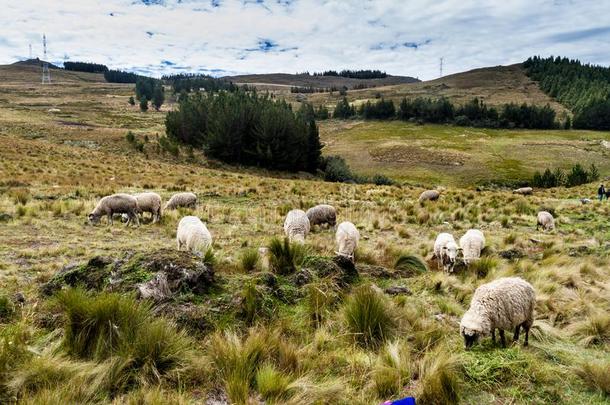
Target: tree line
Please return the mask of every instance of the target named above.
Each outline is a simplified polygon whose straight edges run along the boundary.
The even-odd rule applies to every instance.
[[[542,173],[537,171],[532,178],[532,187],[549,188],[561,186],[571,187],[596,181],[600,178],[600,175],[597,167],[593,164],[591,164],[590,169],[585,169],[581,164],[575,164],[571,169],[566,172],[559,168],[552,170],[548,168]]]
[[[397,108],[392,100],[386,100],[382,98],[374,102],[368,101],[357,108],[350,104],[346,98],[341,99],[334,108],[333,118],[345,119],[357,116],[364,119],[398,119],[408,121],[435,123],[445,123],[463,126],[469,126],[493,128],[514,128],[547,129],[556,128],[560,126],[555,120],[555,111],[548,105],[542,107],[524,104],[519,105],[512,103],[503,105],[499,110],[494,107],[488,107],[483,101],[476,98],[462,105],[455,106],[446,98],[432,99],[419,97],[414,99],[403,98]]]
[[[580,61],[566,58],[554,57],[543,58],[536,56],[525,61],[523,65],[528,76],[539,83],[540,89],[567,107],[574,113],[573,128],[587,129],[610,130],[610,68],[581,63]]]
[[[195,92],[179,101],[179,108],[166,114],[166,134],[172,139],[191,146],[203,148],[207,156],[229,163],[260,167],[277,170],[315,172],[321,165],[321,145],[316,121],[302,113],[293,111],[290,105],[283,100],[276,100],[269,96],[241,90],[230,92],[209,93]]]
[[[228,80],[220,79],[208,75],[198,74],[174,74],[172,75],[165,75],[161,78],[165,83],[171,85],[174,93],[178,93],[196,91],[203,89],[208,92],[215,92],[223,90],[230,91],[235,91],[238,87]]]
[[[333,76],[349,78],[362,79],[371,79],[384,78],[388,76],[386,72],[383,72],[379,70],[342,70],[338,72],[334,70],[327,70],[329,71],[318,72],[314,72],[312,76]]]
[[[102,73],[108,71],[108,67],[106,65],[94,63],[87,62],[71,61],[65,61],[64,64],[64,70],[75,71],[94,73]]]
[[[107,82],[114,83],[135,83],[141,78],[147,78],[147,77],[135,73],[118,70],[108,69],[110,70],[104,71],[104,77]]]

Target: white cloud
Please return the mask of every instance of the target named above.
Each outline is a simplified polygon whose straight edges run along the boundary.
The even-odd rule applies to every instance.
[[[502,2],[477,0],[411,1],[387,0],[366,1],[316,0],[277,0],[255,1],[218,0],[148,0],[149,6],[138,0],[65,0],[59,3],[37,0],[5,1],[0,18],[0,63],[11,63],[28,55],[28,44],[32,43],[35,55],[42,56],[40,35],[46,31],[49,43],[49,60],[62,61],[66,55],[72,60],[93,61],[124,69],[147,69],[159,75],[184,68],[191,70],[203,69],[245,73],[314,71],[349,68],[378,68],[393,74],[403,74],[428,79],[438,76],[438,59],[445,57],[445,73],[452,73],[478,67],[519,62],[534,54],[567,56],[605,65],[610,64],[610,23],[606,17],[610,12],[610,3],[594,1],[568,1],[506,0]]]

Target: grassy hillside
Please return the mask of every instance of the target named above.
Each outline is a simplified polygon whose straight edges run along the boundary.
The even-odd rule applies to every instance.
[[[420,404],[451,403],[477,404],[542,403],[605,404],[610,394],[610,286],[608,202],[581,205],[577,198],[591,193],[593,185],[572,189],[539,190],[527,198],[500,191],[475,192],[451,184],[451,170],[409,163],[411,169],[386,166],[411,182],[448,185],[438,202],[421,204],[416,200],[423,187],[354,185],[321,182],[314,179],[270,177],[261,172],[216,167],[198,154],[182,149],[178,158],[158,150],[156,136],[163,133],[163,113],[141,113],[127,104],[132,86],[69,79],[51,86],[39,85],[34,71],[16,76],[0,67],[5,78],[0,87],[0,379],[0,403],[207,403],[370,404],[414,394]],[[388,123],[330,122],[322,128],[329,152],[343,152],[356,167],[361,157],[350,158],[349,144],[363,152],[395,142],[421,148],[438,159],[481,155],[477,164],[465,162],[461,181],[507,173],[519,158],[518,171],[529,169],[537,155],[510,156],[523,137],[534,143],[548,137],[544,159],[566,160],[577,151],[583,160],[596,155],[598,133],[495,131]],[[520,276],[531,282],[537,291],[535,322],[527,349],[517,344],[504,349],[486,339],[472,351],[464,351],[458,323],[478,285],[505,276]],[[334,263],[334,230],[318,227],[308,236],[304,247],[291,247],[294,272],[267,271],[256,250],[282,234],[284,216],[291,208],[306,208],[324,201],[337,207],[339,221],[352,220],[361,234],[354,268]],[[177,189],[197,192],[199,207],[165,212],[162,222],[133,228],[121,224],[90,226],[85,219],[101,195],[153,189],[166,201]],[[488,244],[481,260],[469,268],[458,267],[452,275],[438,270],[430,256],[436,234],[451,231],[457,238],[472,226],[484,230]],[[175,267],[196,270],[214,268],[215,275],[198,286],[180,285],[168,301],[143,303],[135,298],[138,286]],[[213,234],[213,259],[175,252],[175,229],[182,215],[199,215]],[[536,231],[535,217],[539,208],[554,212],[558,229],[548,232]],[[143,154],[134,150],[124,138],[129,128],[145,143]],[[49,286],[88,288],[90,296],[73,290],[49,297]],[[400,158],[404,145],[394,154],[385,150],[375,156]],[[493,153],[510,164],[493,166]],[[427,180],[426,171],[439,177]]]
[[[325,145],[324,153],[328,155],[338,154],[346,159],[350,166],[360,173],[370,175],[379,173],[414,183],[431,184],[473,185],[494,182],[498,184],[523,182],[531,178],[534,172],[557,167],[568,168],[577,163],[588,165],[593,163],[599,167],[603,176],[610,174],[610,151],[603,142],[610,140],[610,134],[596,131],[528,130],[498,130],[440,125],[419,125],[397,121],[351,121],[331,120],[321,124],[321,138]]]

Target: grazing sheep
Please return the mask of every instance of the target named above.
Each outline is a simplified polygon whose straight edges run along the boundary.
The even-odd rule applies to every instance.
[[[212,246],[212,236],[206,226],[198,217],[192,216],[185,216],[180,221],[178,225],[176,238],[178,250],[182,250],[183,246],[187,250],[197,254],[203,254]]]
[[[326,204],[320,204],[322,205],[317,205],[307,210],[306,214],[310,222],[310,226],[312,227],[316,225],[328,224],[330,226],[336,226],[336,210],[333,206]]]
[[[152,217],[152,222],[155,223],[159,221],[161,217],[161,205],[162,201],[160,196],[156,193],[152,192],[142,192],[134,195],[138,203],[139,211],[140,213],[147,212],[151,213]]]
[[[179,207],[186,207],[195,208],[197,203],[197,197],[194,193],[188,192],[175,193],[166,204],[163,210],[171,210],[175,209]]]
[[[435,201],[439,199],[440,195],[439,191],[435,190],[426,190],[420,194],[418,201],[420,202],[429,201]]]
[[[533,189],[530,187],[524,187],[513,190],[514,195],[515,194],[526,195],[532,195],[533,193]]]
[[[478,260],[480,257],[482,249],[485,247],[485,238],[483,234],[480,230],[474,229],[470,229],[461,237],[459,241],[460,249],[462,250],[464,262],[467,265],[474,261]]]
[[[338,248],[336,253],[337,255],[346,257],[353,262],[355,257],[354,258],[354,254],[358,244],[360,236],[359,232],[352,222],[341,222],[337,228],[336,235],[336,241]]]
[[[533,314],[536,300],[534,290],[531,284],[519,277],[499,278],[492,282],[482,285],[476,289],[469,308],[462,318],[460,325],[460,332],[464,339],[466,349],[470,348],[480,337],[490,335],[495,343],[495,329],[499,329],[502,346],[506,346],[504,331],[515,329],[513,340],[517,343],[521,326],[525,331],[524,347],[528,345],[529,332],[534,320]]]
[[[586,204],[592,203],[590,202],[593,201],[589,198],[581,198],[580,201],[583,205]]]
[[[537,215],[537,224],[536,228],[537,230],[541,227],[546,231],[554,230],[555,226],[553,215],[546,211],[540,211]]]
[[[292,242],[304,243],[305,236],[309,233],[310,229],[310,223],[308,218],[305,212],[299,209],[295,209],[288,212],[284,224],[284,230],[286,235],[289,239]]]
[[[103,197],[98,203],[94,210],[88,215],[88,219],[91,223],[95,224],[99,223],[100,219],[103,215],[107,216],[109,224],[113,225],[113,214],[117,213],[122,214],[126,214],[128,217],[126,225],[128,225],[134,220],[136,225],[139,225],[139,221],[137,215],[139,208],[136,198],[127,194],[120,193]]]
[[[442,267],[445,272],[452,272],[457,258],[458,247],[453,236],[448,233],[440,233],[437,237],[434,244],[434,255],[437,259],[439,268]]]

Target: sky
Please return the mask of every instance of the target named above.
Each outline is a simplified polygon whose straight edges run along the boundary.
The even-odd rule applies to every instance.
[[[31,43],[33,56],[42,58],[42,32],[46,33],[48,44],[48,60],[58,64],[67,60],[103,63],[111,68],[128,70],[155,76],[181,72],[210,74],[216,76],[252,73],[296,72],[350,69],[379,69],[395,75],[406,75],[428,80],[439,76],[439,60],[444,57],[444,75],[482,67],[518,63],[533,55],[560,55],[595,64],[610,65],[610,1],[568,0],[375,0],[60,0],[0,0],[0,65],[28,58]]]

